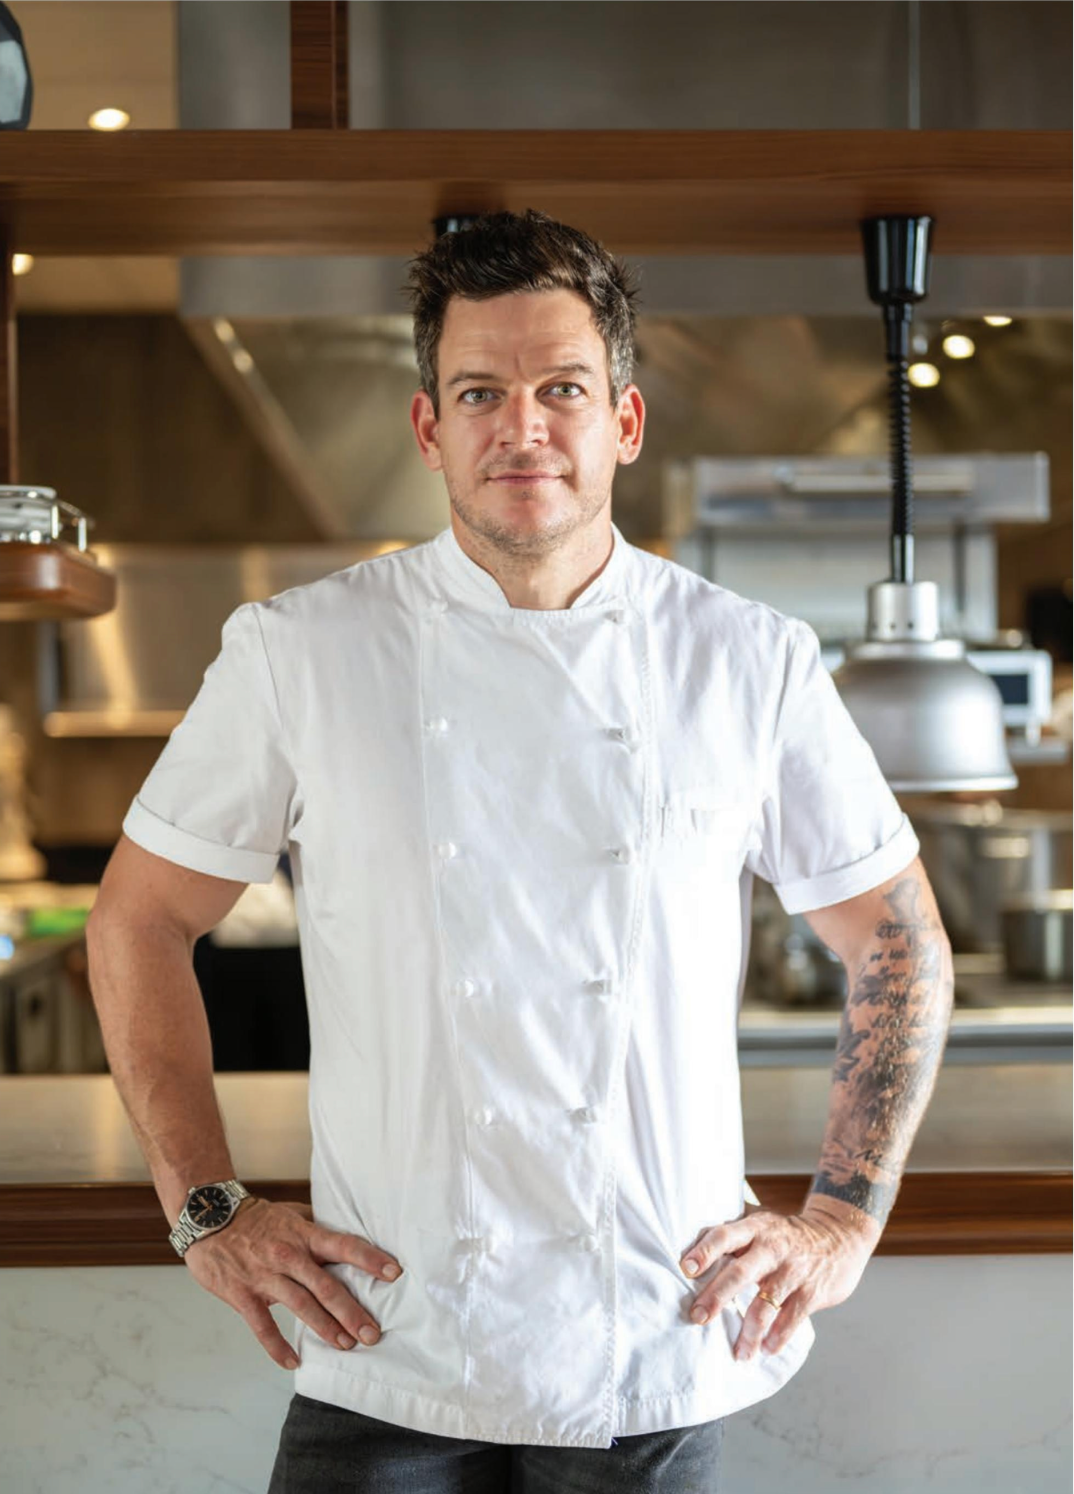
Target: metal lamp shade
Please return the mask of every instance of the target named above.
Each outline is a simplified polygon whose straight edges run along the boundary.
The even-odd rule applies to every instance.
[[[1018,786],[1006,749],[1001,697],[992,681],[968,661],[962,640],[941,639],[929,641],[868,641],[848,646],[845,660],[832,677],[855,723],[871,747],[892,790],[909,792],[1000,791]]]

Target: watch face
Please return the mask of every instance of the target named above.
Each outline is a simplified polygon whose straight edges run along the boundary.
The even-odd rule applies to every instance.
[[[194,1225],[200,1228],[210,1228],[224,1224],[229,1218],[233,1207],[234,1201],[225,1190],[215,1185],[208,1185],[198,1189],[189,1199],[187,1205],[187,1212]]]

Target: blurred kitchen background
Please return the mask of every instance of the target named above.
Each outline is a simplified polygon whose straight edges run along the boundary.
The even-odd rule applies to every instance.
[[[432,535],[449,522],[442,480],[422,466],[406,412],[417,381],[401,258],[228,259],[38,259],[17,277],[20,474],[92,517],[91,548],[117,578],[117,607],[90,621],[0,621],[0,1073],[92,1072],[106,1067],[87,986],[83,924],[127,808],[219,649],[221,623],[236,606]],[[931,291],[913,325],[917,575],[939,583],[943,632],[961,638],[1002,698],[1015,790],[904,796],[956,953],[956,1011],[946,1061],[1071,1060],[1071,261],[1060,256],[945,256],[938,224]],[[815,3],[499,5],[494,31],[477,4],[350,5],[352,128],[1069,129],[1070,9],[1065,3]],[[888,574],[888,376],[880,320],[855,256],[631,258],[643,270],[636,378],[649,410],[642,459],[616,474],[613,515],[628,539],[812,623],[833,669],[865,626],[865,587]],[[287,5],[135,2],[13,4],[34,67],[34,129],[81,129],[97,108],[123,109],[133,129],[288,127]],[[285,856],[273,884],[251,888],[194,953],[220,1070],[301,1069],[309,1062],[300,955]],[[742,1062],[830,1063],[845,983],[841,964],[758,881],[740,1035]]]

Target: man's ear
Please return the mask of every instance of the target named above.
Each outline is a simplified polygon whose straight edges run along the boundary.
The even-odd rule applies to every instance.
[[[410,408],[410,419],[416,437],[423,462],[432,471],[441,471],[442,465],[438,435],[438,422],[433,408],[432,401],[426,391],[419,389],[413,396]]]

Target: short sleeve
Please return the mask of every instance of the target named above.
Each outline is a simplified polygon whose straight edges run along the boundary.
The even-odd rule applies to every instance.
[[[257,614],[258,603],[244,603],[223,623],[221,651],[206,670],[199,691],[151,770],[122,822],[125,835],[148,851],[196,871],[242,882],[269,883],[286,846],[297,796],[296,782],[284,746],[275,688]]]
[[[768,782],[757,827],[746,858],[747,867],[772,885],[785,910],[792,914],[827,906],[872,889],[911,864],[920,846],[910,822],[882,774],[873,751],[857,728],[820,656],[820,643],[814,630],[800,619],[790,619],[792,629]]]

